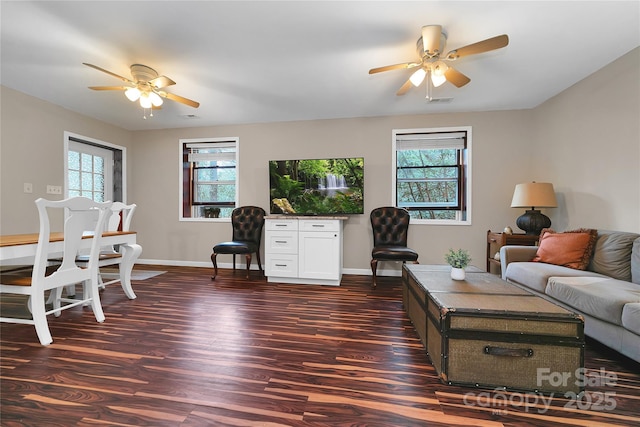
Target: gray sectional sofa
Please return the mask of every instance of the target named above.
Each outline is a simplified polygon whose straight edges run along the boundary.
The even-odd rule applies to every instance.
[[[532,262],[538,248],[537,246],[503,246],[500,251],[502,278],[573,311],[582,314],[585,320],[585,334],[640,363],[640,234],[616,231],[598,230],[591,260],[586,270],[581,270],[539,262]]]

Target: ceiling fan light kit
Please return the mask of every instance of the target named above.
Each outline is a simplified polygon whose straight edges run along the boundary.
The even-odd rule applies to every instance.
[[[426,68],[420,68],[411,75],[410,80],[412,84],[416,87],[418,87],[423,81],[427,73],[425,69]]]
[[[449,67],[442,61],[437,61],[432,64],[431,75],[431,79],[434,87],[439,87],[447,81],[446,76],[446,72]]]
[[[136,88],[129,88],[125,90],[125,95],[130,101],[134,102],[140,98],[141,94],[140,90]]]
[[[190,99],[169,93],[160,89],[176,84],[173,80],[165,76],[159,76],[155,70],[147,66],[140,64],[134,64],[130,66],[130,69],[133,80],[124,77],[92,64],[86,63],[82,63],[85,65],[110,75],[119,79],[128,84],[130,86],[100,86],[88,87],[93,90],[123,90],[126,97],[132,102],[139,101],[140,105],[144,111],[143,118],[146,119],[146,109],[160,108],[163,103],[163,97],[195,108],[199,108],[199,103]],[[153,116],[152,110],[149,116]]]
[[[469,83],[471,79],[444,61],[454,61],[462,57],[486,52],[507,46],[509,42],[508,35],[500,35],[456,49],[450,51],[446,54],[442,55],[448,37],[440,25],[428,25],[422,27],[421,36],[416,43],[416,47],[420,62],[409,62],[370,69],[368,74],[373,74],[392,70],[419,68],[411,74],[409,78],[397,92],[398,96],[404,95],[412,86],[418,87],[429,75],[427,86],[427,99],[431,100],[431,86],[438,88],[447,81],[459,88]]]

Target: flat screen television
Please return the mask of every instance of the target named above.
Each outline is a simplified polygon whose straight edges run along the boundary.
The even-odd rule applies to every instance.
[[[346,158],[275,160],[269,160],[271,214],[320,215],[347,214],[364,214],[364,157],[359,157]]]

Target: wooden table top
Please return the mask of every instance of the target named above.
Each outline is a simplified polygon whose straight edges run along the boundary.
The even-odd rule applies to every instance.
[[[22,245],[37,244],[39,235],[38,233],[32,233],[29,234],[0,235],[0,247]],[[103,233],[103,237],[113,236],[117,235],[136,234],[135,231],[118,231],[114,232],[107,232]],[[63,232],[54,232],[50,234],[50,242],[60,241],[64,240],[64,236]],[[82,238],[91,238],[93,235],[87,235]]]

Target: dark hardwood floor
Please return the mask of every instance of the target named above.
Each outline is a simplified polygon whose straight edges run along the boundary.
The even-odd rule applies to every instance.
[[[345,276],[340,287],[269,284],[254,271],[248,282],[241,271],[221,270],[215,282],[210,280],[211,269],[157,266],[136,266],[136,270],[167,270],[163,275],[132,282],[138,299],[128,300],[118,285],[110,285],[101,295],[107,321],[98,325],[89,308],[78,307],[48,318],[54,342],[46,348],[39,344],[32,325],[1,324],[1,426],[454,426],[583,426],[640,425],[640,366],[589,339],[586,351],[587,392],[578,399],[512,393],[444,385],[439,380],[402,307],[400,278],[380,278],[376,291],[370,288],[370,276]],[[2,297],[2,312],[25,310],[24,301]]]

